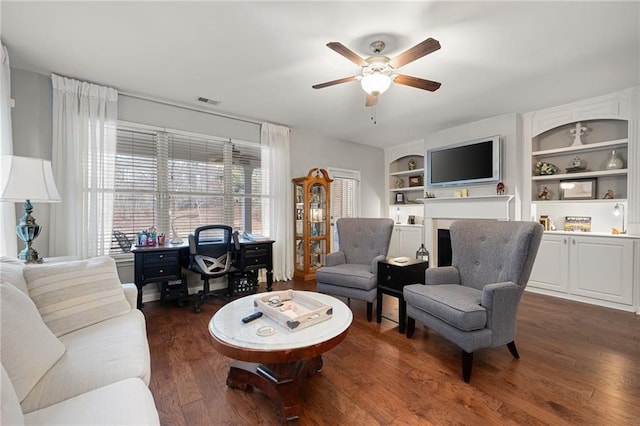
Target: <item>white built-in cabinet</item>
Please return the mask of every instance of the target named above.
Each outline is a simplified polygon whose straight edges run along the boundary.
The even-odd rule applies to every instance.
[[[634,239],[623,237],[590,236],[571,233],[545,233],[542,240],[530,278],[529,287],[538,292],[626,310],[633,311]]]
[[[556,228],[544,234],[530,278],[528,290],[594,304],[640,313],[640,264],[640,234],[612,235],[612,229],[629,229],[630,217],[638,217],[634,211],[639,205],[637,132],[638,120],[634,99],[639,97],[635,89],[548,109],[529,113],[523,115],[525,188],[523,200],[523,219],[539,220],[547,216]],[[583,180],[594,187],[592,198],[578,199],[565,197],[561,185],[563,181],[579,182]],[[568,216],[590,217],[591,232],[564,232],[564,226]],[[535,171],[536,162],[549,162],[558,168],[557,172],[549,175],[540,175]],[[609,169],[607,165],[613,150],[623,161],[621,168]],[[570,165],[579,160],[585,165],[586,169],[571,173]],[[626,211],[626,216],[614,216],[614,208],[619,203]],[[578,142],[570,130],[587,129]],[[548,190],[548,197],[541,197],[542,190]],[[605,194],[610,190],[612,198]]]
[[[417,250],[424,241],[424,204],[420,201],[424,196],[425,149],[423,140],[419,140],[391,147],[385,149],[386,194],[388,195],[388,216],[396,221],[388,254],[389,257],[414,257]],[[413,217],[413,224],[410,224],[410,217]],[[402,198],[402,202],[397,201]]]
[[[422,243],[423,226],[413,225],[395,225],[393,231],[390,245],[388,253],[388,257],[415,257],[416,252]]]

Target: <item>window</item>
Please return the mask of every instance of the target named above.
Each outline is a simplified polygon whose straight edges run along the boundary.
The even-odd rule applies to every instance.
[[[262,212],[263,198],[262,189],[261,148],[259,144],[148,128],[120,125],[117,132],[117,151],[115,165],[115,190],[113,220],[114,235],[112,241],[110,255],[125,252],[126,240],[134,242],[138,232],[155,226],[159,233],[165,233],[168,240],[174,237],[171,230],[184,240],[198,226],[214,223],[228,224],[240,232],[263,233]]]

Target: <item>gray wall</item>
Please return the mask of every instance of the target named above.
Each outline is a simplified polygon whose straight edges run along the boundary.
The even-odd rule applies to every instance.
[[[12,126],[14,155],[39,158],[51,160],[52,142],[52,94],[50,77],[44,75],[12,68],[11,73],[11,94],[16,103],[12,111]],[[33,246],[41,256],[46,257],[49,251],[49,204],[34,203],[33,215],[38,223],[42,228],[39,237],[34,241]],[[16,203],[16,217],[17,221],[23,214],[22,204]],[[24,243],[15,234],[14,236],[18,241],[18,250],[24,249]]]
[[[384,203],[383,195],[384,191],[384,149],[332,139],[316,134],[297,129],[291,129],[291,167],[292,177],[306,176],[310,169],[332,167],[344,169],[357,170],[361,171],[361,184],[360,217],[380,217]]]
[[[333,139],[292,128],[291,137],[291,177],[306,175],[309,169],[316,167],[334,167],[361,171],[361,216],[380,216],[384,190],[383,169],[384,154],[382,149]],[[50,76],[13,68],[11,72],[12,97],[17,101],[12,114],[14,154],[51,159],[52,119],[52,93]],[[236,120],[120,95],[118,105],[118,117],[122,120],[248,141],[260,141],[260,125],[254,122]],[[48,256],[48,236],[47,227],[49,223],[48,204],[35,205],[34,215],[44,228],[34,245],[42,256]],[[132,272],[120,277],[128,282],[132,277]],[[22,215],[22,206],[16,206],[18,217]]]

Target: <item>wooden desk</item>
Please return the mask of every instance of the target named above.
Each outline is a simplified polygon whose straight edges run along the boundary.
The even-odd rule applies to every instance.
[[[169,243],[159,246],[153,246],[133,247],[131,251],[134,255],[134,281],[138,289],[137,308],[142,309],[142,292],[144,285],[149,283],[186,280],[182,273],[182,267],[188,267],[189,259],[189,251],[188,242],[180,244],[173,244]],[[233,268],[231,272],[254,271],[260,269],[266,269],[267,291],[271,291],[273,283],[273,253],[272,248],[274,241],[270,240],[249,241],[240,239],[240,250],[233,252]]]
[[[284,420],[293,420],[299,416],[299,390],[308,377],[320,371],[323,365],[321,354],[336,346],[345,339],[353,317],[350,309],[341,301],[328,295],[313,292],[299,291],[304,295],[315,299],[333,308],[332,318],[294,333],[266,316],[245,324],[240,319],[254,312],[254,299],[264,294],[246,296],[229,303],[216,312],[209,324],[209,331],[213,338],[213,346],[222,354],[236,360],[231,365],[227,379],[227,387],[249,391],[255,387],[269,396],[278,407]],[[275,333],[267,336],[257,334],[258,330],[268,325],[275,329]]]

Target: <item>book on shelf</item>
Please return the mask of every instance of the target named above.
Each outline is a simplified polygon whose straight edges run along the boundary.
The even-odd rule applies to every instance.
[[[564,229],[565,231],[580,232],[591,232],[591,217],[581,216],[565,216]]]

